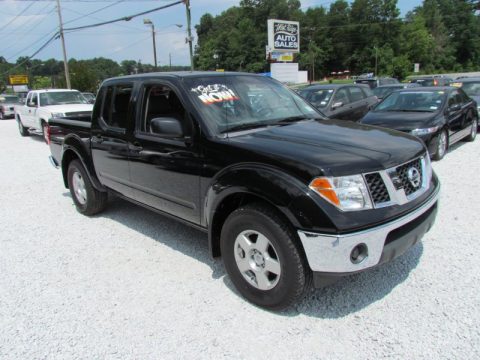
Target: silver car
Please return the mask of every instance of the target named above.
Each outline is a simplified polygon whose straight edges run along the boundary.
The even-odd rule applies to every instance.
[[[15,116],[15,111],[14,107],[20,104],[20,100],[18,96],[14,95],[5,94],[1,94],[0,97],[0,120],[2,120],[8,118],[14,118]]]

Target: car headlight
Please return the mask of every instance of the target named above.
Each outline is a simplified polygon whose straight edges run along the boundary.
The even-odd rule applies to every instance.
[[[65,117],[65,114],[63,113],[52,113],[52,117],[53,119]]]
[[[434,126],[436,127],[426,128],[421,128],[412,130],[411,133],[412,135],[419,136],[431,134],[437,132],[440,128],[440,126]]]
[[[353,211],[371,209],[373,208],[372,204],[366,184],[362,175],[352,175],[354,176],[334,177],[320,177],[316,178],[310,183],[309,187],[323,198],[343,211]]]

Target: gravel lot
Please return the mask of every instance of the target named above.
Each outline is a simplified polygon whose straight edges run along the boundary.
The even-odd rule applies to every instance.
[[[311,290],[297,307],[283,313],[271,313],[250,305],[237,294],[225,273],[222,262],[209,257],[206,235],[119,199],[113,199],[105,213],[89,219],[76,212],[69,193],[63,186],[59,169],[55,170],[48,161],[49,150],[40,137],[20,138],[14,121],[0,121],[0,185],[0,359],[135,359],[212,358],[267,359],[283,358],[362,359],[392,358],[397,359],[478,359],[480,355],[480,249],[479,232],[480,194],[478,190],[480,163],[480,139],[474,143],[461,143],[434,167],[442,182],[441,206],[436,224],[423,241],[403,256],[377,269],[348,278],[326,289]]]

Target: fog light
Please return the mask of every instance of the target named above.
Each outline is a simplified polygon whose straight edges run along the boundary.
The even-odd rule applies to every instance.
[[[368,257],[368,248],[364,243],[356,245],[351,252],[350,257],[351,261],[353,264],[357,264],[361,263],[364,259]]]

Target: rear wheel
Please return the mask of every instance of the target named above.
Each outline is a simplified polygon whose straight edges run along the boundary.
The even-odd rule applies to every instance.
[[[475,140],[477,134],[478,128],[478,119],[474,118],[472,122],[470,133],[465,139],[465,141],[471,142]]]
[[[247,299],[257,305],[274,310],[281,310],[291,305],[299,299],[308,285],[311,274],[303,255],[295,238],[295,234],[290,227],[274,210],[260,204],[252,204],[238,209],[231,213],[223,225],[221,236],[221,251],[226,270],[238,291]]]
[[[19,130],[20,135],[24,137],[29,135],[28,129],[25,127],[23,125],[21,121],[20,117],[17,117],[17,122]]]
[[[82,163],[78,160],[73,160],[69,165],[67,174],[69,189],[77,210],[81,213],[88,216],[93,215],[101,211],[105,208],[107,201],[107,193],[99,191],[94,188]]]
[[[436,153],[431,157],[435,160],[441,160],[445,155],[447,151],[448,147],[448,136],[447,132],[444,128],[439,134],[436,140],[437,142]]]

